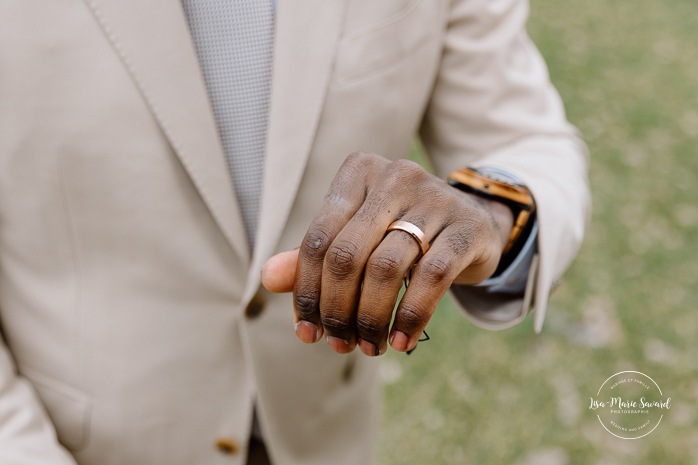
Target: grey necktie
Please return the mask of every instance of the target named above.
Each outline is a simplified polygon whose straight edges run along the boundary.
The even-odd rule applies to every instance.
[[[272,71],[274,20],[273,0],[182,0],[212,106],[214,115],[245,224],[250,248],[254,247],[260,206]]]

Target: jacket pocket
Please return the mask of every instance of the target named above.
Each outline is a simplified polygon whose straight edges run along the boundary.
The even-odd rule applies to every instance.
[[[404,60],[428,40],[438,35],[441,29],[439,22],[441,5],[441,1],[425,0],[409,0],[403,9],[386,18],[363,27],[354,27],[340,40],[335,67],[335,83],[341,86],[379,74]]]
[[[81,392],[72,387],[34,370],[22,367],[21,372],[23,376],[31,382],[44,406],[56,430],[59,442],[69,450],[75,452],[83,449],[88,444],[91,413],[91,400]]]

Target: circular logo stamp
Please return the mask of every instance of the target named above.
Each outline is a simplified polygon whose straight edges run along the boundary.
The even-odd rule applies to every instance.
[[[648,435],[658,427],[664,415],[671,408],[671,397],[665,397],[657,383],[651,378],[645,374],[637,371],[622,371],[611,376],[602,384],[597,393],[596,397],[590,397],[589,409],[595,412],[601,425],[611,434],[622,439],[638,439]]]

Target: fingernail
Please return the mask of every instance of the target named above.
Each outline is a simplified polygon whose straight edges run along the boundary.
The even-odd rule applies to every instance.
[[[373,344],[364,340],[359,340],[358,344],[361,350],[365,355],[373,357],[381,355],[380,349]]]
[[[330,347],[335,351],[339,353],[345,354],[350,352],[355,348],[348,342],[339,338],[328,336],[326,339]]]
[[[408,350],[408,346],[409,340],[407,336],[403,333],[399,331],[396,331],[390,335],[390,344],[393,349],[400,352],[404,352]]]
[[[318,338],[318,330],[317,326],[307,321],[303,320],[295,323],[295,331],[297,336],[299,340],[305,343],[313,343],[317,342]]]

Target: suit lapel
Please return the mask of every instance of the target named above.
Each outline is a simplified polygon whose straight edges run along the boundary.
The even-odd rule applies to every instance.
[[[274,68],[269,129],[261,212],[255,252],[248,282],[248,293],[252,293],[258,284],[259,270],[262,264],[274,251],[283,231],[308,159],[326,93],[344,18],[346,0],[278,0],[277,7]]]
[[[196,55],[180,2],[165,0],[85,0],[118,54],[129,71],[179,158],[228,241],[244,262],[250,260],[242,219],[230,178]],[[322,109],[344,16],[346,0],[286,0],[277,2],[273,81],[261,212],[255,253],[248,282],[249,293],[257,287],[260,265],[272,254],[281,235],[303,174]]]
[[[130,73],[165,134],[222,231],[243,262],[249,262],[249,253],[243,224],[200,69],[180,2],[169,0],[85,0]]]

